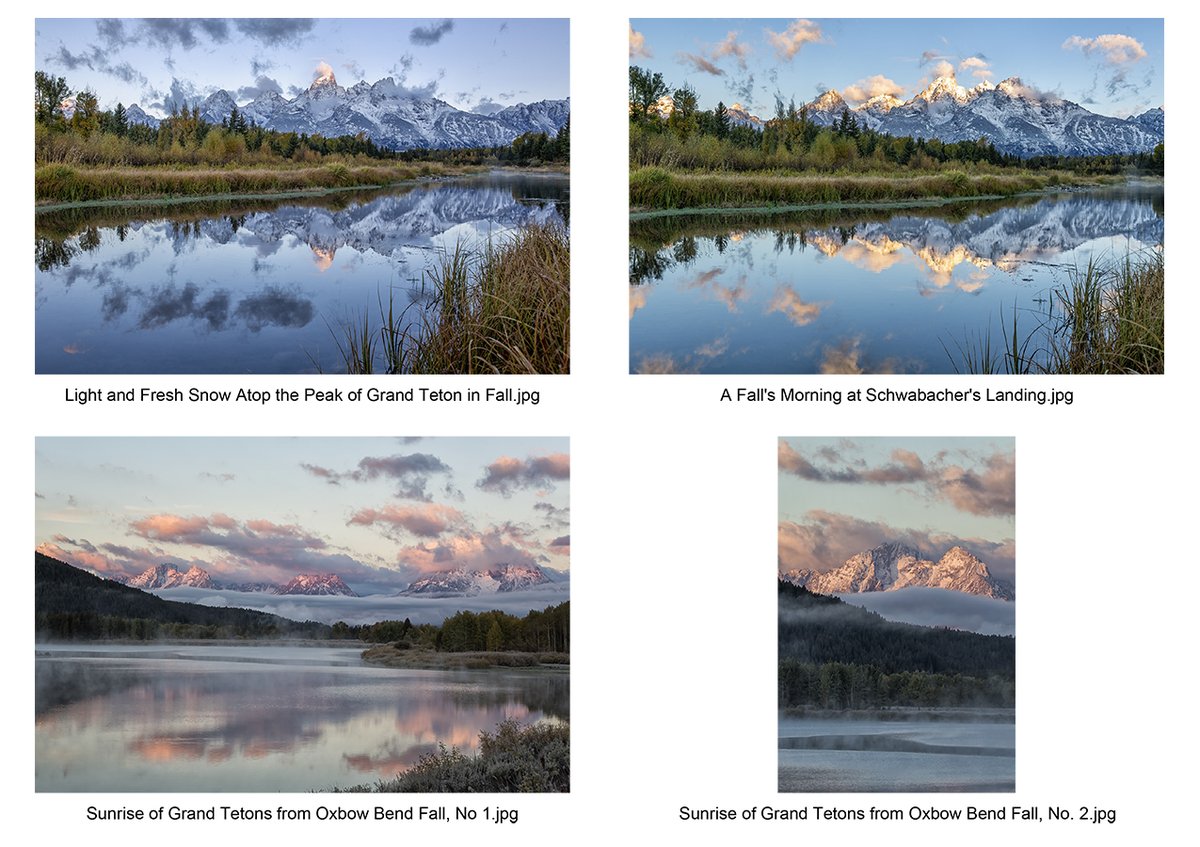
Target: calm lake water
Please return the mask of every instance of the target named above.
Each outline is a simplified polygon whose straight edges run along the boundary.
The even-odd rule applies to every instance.
[[[634,373],[953,373],[966,368],[958,349],[991,334],[994,348],[1002,349],[1004,327],[1010,328],[1015,307],[1020,327],[1030,331],[1045,314],[1051,291],[1069,280],[1069,270],[1086,267],[1089,259],[1123,261],[1127,255],[1160,249],[1163,241],[1163,191],[1161,185],[1131,185],[1121,188],[952,205],[926,210],[846,210],[749,216],[723,214],[661,217],[630,222],[630,370]]]
[[[362,664],[358,649],[284,646],[38,645],[36,663],[35,785],[37,791],[223,791],[313,791],[369,783],[397,775],[442,743],[468,751],[477,749],[479,731],[493,731],[499,722],[512,717],[523,723],[569,719],[569,680],[566,672],[501,670],[462,672],[387,669]]]
[[[972,722],[954,719],[933,721],[884,721],[864,719],[795,718],[779,716],[779,790],[790,792],[1010,792],[1015,790],[1015,724]]]
[[[341,328],[369,314],[375,326],[390,297],[397,313],[415,302],[412,318],[430,295],[424,272],[458,244],[474,248],[526,224],[566,218],[570,182],[565,176],[497,173],[372,192],[349,192],[290,201],[201,203],[162,207],[108,207],[36,215],[36,368],[38,373],[270,373],[345,372],[334,338],[342,339]]]

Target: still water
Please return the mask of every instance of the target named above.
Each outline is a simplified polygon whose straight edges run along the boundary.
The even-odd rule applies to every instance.
[[[779,716],[779,790],[790,792],[1010,792],[1015,790],[1015,725],[1011,720],[988,722],[948,719],[933,721],[886,721],[866,719],[795,718]]]
[[[1163,241],[1163,193],[1161,185],[1131,185],[1119,188],[943,206],[935,209],[845,210],[764,215],[717,214],[657,217],[630,222],[630,370],[634,373],[954,373],[965,369],[961,351],[988,337],[998,351],[1016,310],[1020,329],[1029,330],[1046,314],[1055,288],[1068,282],[1072,269],[1087,267],[1089,259],[1110,263],[1161,248]]]
[[[505,718],[525,722],[569,720],[569,675],[551,671],[430,671],[381,668],[362,664],[358,649],[330,647],[145,645],[38,645],[36,661],[35,783],[37,791],[196,791],[319,791],[391,779],[443,744],[475,752],[480,731],[493,731]]]
[[[347,192],[297,200],[192,203],[162,207],[105,207],[36,215],[36,368],[39,373],[268,373],[345,372],[337,347],[347,325],[360,325],[365,314],[378,326],[381,305],[398,313],[412,305],[407,317],[414,322],[431,293],[427,272],[459,244],[470,250],[500,240],[522,225],[566,219],[569,185],[566,176],[497,173],[370,192]]]

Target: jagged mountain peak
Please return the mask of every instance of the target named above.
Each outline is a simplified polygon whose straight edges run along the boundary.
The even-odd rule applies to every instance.
[[[517,564],[500,564],[485,568],[460,568],[431,574],[414,581],[400,595],[451,596],[472,596],[480,594],[505,593],[522,590],[553,581],[538,566]]]
[[[840,112],[843,108],[848,108],[846,102],[840,93],[835,89],[830,89],[819,96],[808,104],[808,108],[820,111],[832,111],[836,110]]]
[[[785,574],[786,579],[820,594],[837,594],[900,590],[909,587],[931,587],[1005,600],[1014,600],[1015,593],[1009,584],[992,576],[987,565],[962,546],[955,546],[946,551],[937,562],[925,558],[914,548],[901,542],[885,542],[853,556],[841,566],[828,571],[796,570]]]
[[[182,572],[174,565],[164,563],[148,568],[138,575],[125,581],[127,585],[145,590],[181,587],[211,588],[215,586],[207,572],[198,566],[193,565],[186,572]]]
[[[925,88],[912,99],[932,103],[951,100],[957,103],[965,103],[973,98],[966,88],[959,84],[955,78],[950,76],[938,76]]]
[[[294,577],[286,584],[277,588],[274,593],[278,595],[304,595],[317,596],[332,595],[359,596],[336,574],[301,574]]]
[[[899,106],[903,105],[904,101],[894,95],[885,93],[873,96],[858,106],[857,109],[862,110],[868,110],[886,112]]]

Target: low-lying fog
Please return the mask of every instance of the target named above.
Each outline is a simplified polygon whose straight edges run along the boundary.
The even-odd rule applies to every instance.
[[[945,589],[924,587],[910,587],[898,590],[883,592],[868,592],[836,595],[841,601],[873,611],[888,620],[932,627],[945,627],[990,635],[1015,635],[1015,602],[999,600]]]
[[[414,624],[429,623],[438,624],[458,611],[467,610],[476,612],[499,610],[518,616],[569,600],[569,584],[555,583],[519,592],[483,594],[472,597],[425,597],[382,595],[359,597],[340,596],[276,595],[270,593],[181,587],[151,592],[164,599],[210,606],[244,608],[278,615],[296,621],[312,620],[327,624],[343,621],[349,624],[368,624],[383,620],[402,620],[407,618]]]

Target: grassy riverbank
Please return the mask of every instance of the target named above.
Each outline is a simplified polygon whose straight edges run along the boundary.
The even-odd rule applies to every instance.
[[[958,170],[907,175],[853,174],[794,174],[765,172],[747,173],[674,171],[659,167],[643,167],[630,171],[630,210],[825,205],[868,203],[894,203],[907,201],[1005,197],[1057,187],[1100,184],[1100,179],[1055,171],[1030,172],[974,173]]]
[[[319,192],[356,187],[386,186],[424,178],[452,176],[472,172],[479,169],[427,163],[349,164],[335,161],[316,165],[243,166],[115,167],[84,167],[66,164],[47,164],[38,166],[35,172],[35,199],[38,204],[57,204],[158,199],[212,199],[222,196],[264,195],[297,192]]]
[[[545,793],[570,791],[570,741],[568,724],[535,724],[523,726],[515,721],[506,721],[499,724],[494,733],[481,732],[478,755],[470,756],[455,747],[439,746],[438,752],[425,755],[409,770],[393,779],[336,791],[353,793],[374,792],[432,793]]]
[[[570,658],[568,653],[554,652],[478,651],[466,652],[448,652],[417,648],[407,649],[398,649],[392,644],[372,646],[363,652],[362,657],[365,662],[393,668],[454,670],[484,669],[497,667],[514,668],[529,668],[543,666],[569,666]]]
[[[459,245],[426,274],[435,294],[411,322],[406,309],[396,313],[391,302],[380,306],[378,324],[366,313],[360,322],[342,327],[336,335],[347,373],[436,373],[564,374],[569,372],[570,298],[570,256],[568,231],[562,224],[530,225],[475,250]]]

